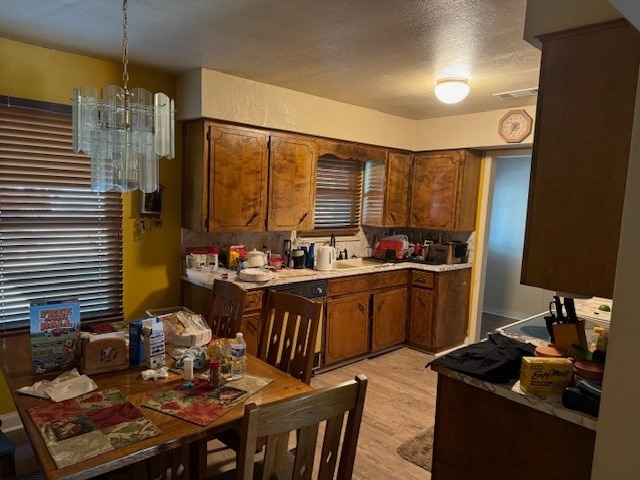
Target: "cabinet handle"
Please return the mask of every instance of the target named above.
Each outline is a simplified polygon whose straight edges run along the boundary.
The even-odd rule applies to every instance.
[[[359,310],[363,313],[365,313],[365,307],[361,302],[358,306]]]
[[[299,225],[305,220],[308,215],[308,212],[305,212],[301,217],[298,222],[298,226]]]
[[[412,215],[414,219],[418,222],[420,222],[420,218],[414,213]]]
[[[259,213],[260,212],[255,212],[250,218],[247,222],[245,226],[248,226],[258,217]]]
[[[393,222],[396,222],[396,218],[394,214],[391,212],[389,212],[389,216],[390,216]]]
[[[427,308],[427,306],[423,299],[420,297],[418,297],[418,301],[423,308]]]
[[[386,300],[384,299],[382,299],[378,305],[377,311],[380,312],[382,309]]]

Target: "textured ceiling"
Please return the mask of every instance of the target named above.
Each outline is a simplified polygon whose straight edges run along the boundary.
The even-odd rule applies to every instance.
[[[177,74],[200,67],[413,119],[422,119],[534,104],[535,97],[504,99],[493,97],[493,93],[537,87],[541,53],[522,39],[526,0],[149,0],[128,0],[128,27],[130,63],[154,67]],[[0,36],[24,42],[116,61],[120,59],[122,47],[122,14],[120,0],[0,0]],[[469,78],[471,93],[461,104],[445,106],[434,97],[433,90],[437,79],[445,76],[461,76]],[[137,86],[133,76],[129,85]]]

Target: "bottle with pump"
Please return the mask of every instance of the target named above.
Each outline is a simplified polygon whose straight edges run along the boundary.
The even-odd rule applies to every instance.
[[[238,332],[235,339],[231,345],[232,362],[231,363],[231,378],[236,379],[243,377],[246,372],[246,343],[241,332]]]

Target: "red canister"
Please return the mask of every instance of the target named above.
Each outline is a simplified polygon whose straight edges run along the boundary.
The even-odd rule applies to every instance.
[[[582,360],[574,362],[574,379],[576,384],[581,379],[589,380],[600,385],[602,384],[604,369],[604,365],[599,363]]]

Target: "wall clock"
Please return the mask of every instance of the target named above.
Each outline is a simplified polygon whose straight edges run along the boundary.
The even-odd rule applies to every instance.
[[[498,132],[505,142],[510,143],[520,143],[531,134],[533,126],[533,120],[524,109],[516,109],[514,110],[510,110],[499,120]]]

